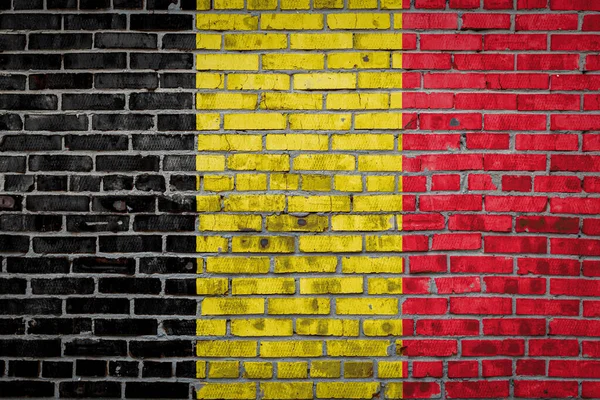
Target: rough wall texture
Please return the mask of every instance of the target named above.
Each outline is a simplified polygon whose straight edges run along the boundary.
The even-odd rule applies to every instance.
[[[600,290],[600,133],[599,97],[600,83],[600,2],[591,0],[165,0],[0,0],[0,188],[0,397],[236,399],[387,398],[600,398]]]

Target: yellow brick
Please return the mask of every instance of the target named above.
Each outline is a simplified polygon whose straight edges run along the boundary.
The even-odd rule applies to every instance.
[[[393,192],[395,189],[395,176],[389,176],[367,176],[367,191],[374,192]]]
[[[310,0],[280,0],[280,6],[282,10],[297,10],[299,9],[306,10],[310,9]]]
[[[221,175],[206,175],[203,177],[204,185],[204,190],[209,191],[227,191],[233,189],[234,185],[233,177]]]
[[[272,130],[285,129],[287,124],[287,119],[284,114],[276,113],[253,113],[251,114],[226,114],[224,117],[224,128],[228,130]]]
[[[305,50],[324,49],[351,49],[353,46],[353,35],[350,33],[316,33],[312,34],[298,33],[292,33],[290,36],[290,44],[291,49],[301,49]]]
[[[206,378],[206,361],[196,361],[196,378],[201,379]]]
[[[258,96],[255,94],[233,93],[198,93],[196,96],[196,108],[199,110],[233,109],[256,109]]]
[[[337,356],[359,356],[363,357],[376,356],[388,356],[388,348],[391,343],[387,340],[326,340],[327,351],[327,355],[336,357]]]
[[[285,207],[285,195],[270,195],[266,194],[254,195],[239,195],[233,194],[225,199],[225,211],[239,212],[242,211],[283,211]]]
[[[270,261],[268,257],[209,257],[207,260],[207,272],[210,273],[233,274],[245,274],[266,273],[269,271]]]
[[[196,73],[196,88],[201,89],[220,89],[224,88],[224,75],[216,73]]]
[[[196,114],[196,130],[200,131],[205,130],[218,130],[220,126],[220,114],[215,114],[210,113],[208,114]]]
[[[332,110],[351,110],[384,109],[388,109],[389,95],[384,93],[334,93],[327,96],[326,105],[327,109]]]
[[[202,315],[231,315],[254,314],[260,314],[264,313],[264,299],[260,298],[205,298],[202,302],[201,307],[202,311]]]
[[[394,215],[334,215],[331,222],[332,230],[335,231],[383,231],[393,229],[394,223]]]
[[[196,278],[196,294],[201,295],[219,295],[226,294],[228,290],[228,282],[227,278]]]
[[[394,298],[336,298],[336,314],[341,315],[393,315],[398,314],[399,309],[398,304],[398,299]]]
[[[288,171],[290,166],[289,155],[285,154],[230,154],[227,161],[228,169],[237,170],[275,171]]]
[[[403,273],[403,257],[380,257],[358,256],[354,256],[352,257],[346,257],[342,258],[342,273]]]
[[[256,399],[256,383],[204,383],[198,391],[197,394],[197,399],[209,399],[213,400],[220,399]]]
[[[402,14],[394,14],[394,29],[399,29],[400,31],[403,27],[403,21]],[[401,67],[402,66],[398,67],[401,68]]]
[[[200,49],[221,50],[221,35],[215,34],[196,34],[196,49]]]
[[[370,171],[393,172],[398,172],[402,171],[402,155],[359,155],[358,160],[358,169],[361,171]]]
[[[385,398],[388,399],[405,399],[403,387],[403,382],[388,382],[387,384],[386,382],[385,393]]]
[[[198,13],[196,16],[196,25],[198,30],[222,31],[237,30],[258,30],[258,17],[247,14],[220,14]]]
[[[312,378],[339,378],[341,375],[341,361],[311,361],[310,373]]]
[[[289,118],[290,124],[290,129],[295,130],[315,130],[319,131],[324,130],[348,130],[351,126],[351,114],[290,114]]]
[[[200,212],[221,211],[221,197],[218,195],[205,195],[201,196],[196,196],[196,211]]]
[[[299,335],[322,336],[359,336],[359,320],[322,318],[298,318],[296,321],[296,333]]]
[[[260,382],[260,389],[264,394],[262,398],[266,400],[277,399],[293,399],[297,400],[302,399],[313,399],[313,382]]]
[[[277,8],[277,0],[248,0],[248,9],[251,10],[273,10]]]
[[[308,175],[302,175],[302,190],[307,191],[327,191],[327,192],[331,191],[331,176],[327,175],[319,175],[312,174]]]
[[[348,8],[351,9],[373,9],[377,8],[377,0],[349,0],[348,3]]]
[[[208,364],[208,378],[239,378],[239,361],[210,361]]]
[[[196,353],[198,357],[255,357],[257,354],[257,341],[238,341],[227,339],[229,340],[218,340],[196,341]]]
[[[266,138],[266,150],[282,150],[286,151],[303,150],[328,150],[328,136],[321,134],[268,134]]]
[[[267,216],[267,230],[275,232],[322,232],[328,229],[328,218],[325,216],[311,214],[304,217],[300,217],[284,214]]]
[[[336,13],[327,15],[327,24],[329,29],[370,29],[368,30],[386,29],[390,29],[390,14],[384,13]]]
[[[262,191],[267,189],[267,178],[266,174],[238,174],[236,178],[236,190],[241,191]],[[227,199],[226,201],[226,208],[227,206]]]
[[[378,378],[404,378],[403,369],[403,361],[378,361]]]
[[[329,314],[330,310],[330,298],[313,298],[304,297],[300,298],[268,298],[268,314],[279,315],[284,315],[297,314],[301,315],[314,314]]]
[[[198,144],[198,150],[203,151],[260,151],[262,148],[262,138],[260,135],[238,134],[197,134]]]
[[[214,8],[217,9],[243,9],[244,7],[244,0],[215,0],[214,3]]]
[[[354,211],[362,212],[363,211],[402,211],[402,195],[362,195],[354,197]]]
[[[246,362],[243,364],[244,370],[243,377],[250,379],[268,379],[272,378],[273,374],[273,367],[271,363],[267,362]]]
[[[403,129],[403,117],[402,113],[396,113],[383,112],[379,113],[367,113],[355,115],[355,129]]]
[[[356,74],[352,73],[309,73],[305,74],[302,73],[294,75],[294,89],[305,90],[350,89],[356,89]]]
[[[270,174],[270,190],[298,190],[299,177],[297,174]]]
[[[361,236],[301,236],[299,239],[299,247],[302,252],[358,252],[362,251],[362,240]]]
[[[358,88],[375,89],[383,89],[402,88],[402,73],[398,72],[358,72]]]
[[[232,239],[232,253],[293,253],[295,249],[295,242],[294,237],[278,237],[272,236],[268,237],[262,236],[234,236]]]
[[[225,168],[225,157],[222,155],[196,155],[196,171],[223,171]]]
[[[324,27],[322,14],[301,13],[289,14],[277,14],[279,13],[269,14],[261,14],[260,26],[262,30],[320,30]]]
[[[220,214],[218,215],[203,215],[199,217],[200,222],[199,225],[199,230],[204,231],[214,231],[218,232],[223,231],[260,231],[262,228],[262,218],[258,215],[234,215]]]
[[[237,295],[273,294],[295,294],[295,280],[292,278],[232,278],[232,294]]]
[[[390,103],[390,108],[393,109],[402,109],[403,102],[402,101],[403,93],[401,92],[393,92],[392,94],[391,92]]]
[[[390,134],[336,134],[332,136],[332,150],[394,150],[394,136]],[[372,156],[376,158],[381,156]]]
[[[197,68],[199,70],[221,70],[244,71],[258,71],[258,67],[259,55],[255,54],[198,54],[196,62]]]
[[[231,90],[290,90],[290,78],[288,75],[280,74],[228,74],[227,88]]]
[[[287,319],[258,318],[260,319],[233,319],[231,322],[231,334],[235,336],[241,336],[245,337],[252,336],[292,336],[293,334],[292,319]]]
[[[210,0],[196,0],[196,10],[210,10],[211,6],[211,4]]]
[[[402,294],[402,278],[369,278],[368,283],[368,294]]]
[[[322,95],[318,94],[300,93],[268,93],[263,93],[260,104],[260,109],[271,110],[318,110],[322,108]]]
[[[362,53],[330,53],[328,56],[328,69],[369,69],[390,68],[390,56],[389,52],[364,52]]]
[[[383,252],[402,252],[402,243],[403,237],[399,235],[387,235],[383,236],[366,236],[366,251]]]
[[[277,377],[280,379],[302,379],[308,377],[308,362],[278,362],[277,365],[278,372]],[[312,383],[307,383],[310,387],[310,397],[304,397],[307,398],[312,398]],[[277,399],[284,398],[289,398],[296,399],[299,397],[272,397]]]
[[[297,53],[293,53],[279,54],[274,53],[270,54],[264,54],[262,57],[262,66],[264,70],[314,70],[323,69],[325,56],[321,54]]]
[[[372,361],[346,361],[344,364],[344,378],[369,378],[373,377],[373,372],[374,366]]]
[[[260,357],[270,358],[293,357],[318,357],[322,355],[322,341],[293,341],[287,340],[285,341],[262,341],[260,344]]]
[[[334,186],[335,190],[349,192],[362,192],[362,177],[359,175],[336,175],[334,178]]]
[[[196,336],[222,336],[226,335],[226,320],[208,319],[196,319]]]
[[[402,49],[402,33],[356,33],[354,36],[354,48],[359,49],[388,50]]]
[[[300,154],[293,161],[294,170],[325,171],[349,171],[355,169],[355,158],[353,155],[341,154]]]
[[[380,319],[372,320],[368,319],[363,321],[363,331],[366,336],[403,336],[403,329],[402,320],[398,319]]]
[[[376,382],[318,382],[316,385],[316,390],[317,398],[338,399],[370,399],[375,397],[380,390],[380,384]]]
[[[336,257],[328,256],[324,256],[320,257],[316,256],[310,256],[306,257],[300,256],[295,256],[291,257],[275,257],[275,266],[274,273],[295,273],[299,272],[304,273],[333,273],[336,269],[338,261]]]
[[[350,198],[347,196],[288,196],[288,212],[345,212],[350,211]]]
[[[344,4],[344,0],[314,0],[314,8],[317,9],[336,9],[343,8]]]
[[[225,50],[249,51],[254,50],[285,49],[287,46],[287,36],[284,34],[225,34],[224,45]]]
[[[406,2],[409,0],[381,0],[381,8],[384,9],[402,9],[403,7],[403,1]]]
[[[363,293],[363,277],[353,277],[351,278],[300,278],[300,294],[332,294],[355,293]]]

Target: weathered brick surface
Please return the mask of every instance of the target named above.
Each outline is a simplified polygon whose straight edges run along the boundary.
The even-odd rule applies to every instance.
[[[359,398],[600,398],[600,197],[600,100],[600,34],[600,4],[591,0],[0,0],[0,398],[350,399]]]

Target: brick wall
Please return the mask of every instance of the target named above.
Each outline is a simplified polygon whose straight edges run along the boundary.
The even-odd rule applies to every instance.
[[[55,0],[0,0],[0,397],[233,399],[600,398],[600,204],[600,74],[600,2],[591,0]]]

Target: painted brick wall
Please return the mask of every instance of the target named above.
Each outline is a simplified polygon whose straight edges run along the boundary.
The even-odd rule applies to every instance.
[[[0,0],[0,397],[233,399],[600,398],[600,133],[600,53],[600,2],[591,0],[52,0]]]

